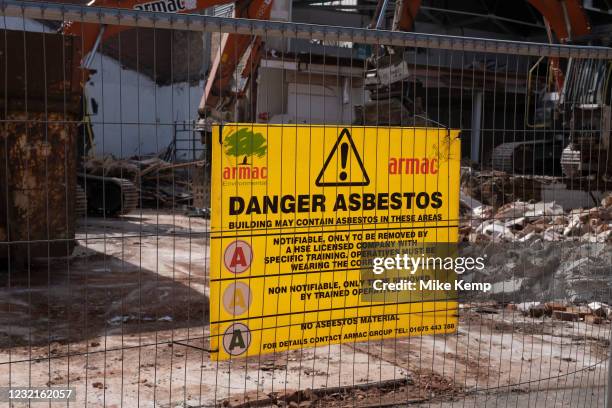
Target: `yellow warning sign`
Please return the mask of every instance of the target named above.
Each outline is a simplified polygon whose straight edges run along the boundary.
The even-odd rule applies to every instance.
[[[428,257],[451,258],[458,234],[460,140],[457,131],[440,128],[410,128],[226,124],[213,130],[210,288],[211,347],[214,358],[221,359],[345,342],[357,342],[411,335],[451,333],[457,328],[457,300],[451,272],[420,267],[407,271],[390,268],[381,275],[372,265],[421,257],[424,263]]]

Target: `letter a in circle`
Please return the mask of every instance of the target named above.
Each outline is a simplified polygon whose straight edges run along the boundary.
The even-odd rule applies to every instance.
[[[224,254],[224,260],[225,266],[231,273],[238,274],[244,272],[249,268],[252,262],[253,254],[251,246],[243,240],[237,240],[230,243],[226,248]]]
[[[232,356],[237,356],[244,353],[248,348],[251,342],[251,334],[249,329],[244,323],[234,323],[228,327],[223,336],[223,346],[226,352]]]

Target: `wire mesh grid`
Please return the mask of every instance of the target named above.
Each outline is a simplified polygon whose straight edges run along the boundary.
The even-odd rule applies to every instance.
[[[604,406],[610,330],[611,224],[610,76],[612,51],[602,47],[536,44],[338,27],[42,3],[2,1],[2,136],[0,143],[0,269],[2,300],[0,335],[0,388],[73,389],[74,397],[47,402],[51,406],[158,406],[163,407],[246,406]],[[364,257],[347,246],[380,243],[388,256],[398,251],[377,233],[398,233],[406,246],[426,247],[422,240],[409,240],[411,231],[426,231],[435,249],[451,247],[455,257],[484,259],[484,269],[459,272],[451,281],[486,284],[478,290],[459,288],[442,297],[426,297],[423,290],[404,302],[388,291],[373,301],[341,294],[351,272],[362,278],[372,272],[342,263]],[[337,196],[347,190],[347,213],[328,202],[329,226],[317,212],[317,194]],[[339,181],[367,172],[375,190],[356,182],[348,191]],[[439,166],[441,157],[451,158],[450,138],[462,148],[454,168]],[[442,218],[435,201],[432,191],[454,202]],[[250,137],[246,154],[232,137],[243,128]],[[410,216],[421,213],[434,218],[423,228]],[[16,397],[2,403],[12,407],[31,404]],[[178,6],[197,9],[191,2],[150,2]],[[236,197],[258,196],[262,201],[240,203]],[[238,271],[245,260],[264,264]],[[324,177],[328,164],[337,170],[331,180]],[[423,316],[443,312],[426,325]],[[226,285],[234,285],[229,300],[224,297]],[[342,225],[337,219],[348,216],[356,218]],[[364,331],[364,338],[342,336]]]

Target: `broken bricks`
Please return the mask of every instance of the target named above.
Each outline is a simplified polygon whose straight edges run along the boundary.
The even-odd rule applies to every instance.
[[[537,240],[551,242],[572,241],[612,243],[612,193],[603,199],[599,207],[588,209],[575,209],[566,213],[561,206],[553,202],[528,202],[518,201],[507,203],[494,210],[492,206],[484,205],[472,209],[468,217],[463,219],[460,228],[460,240],[474,243],[499,242],[533,242]]]
[[[585,316],[585,321],[586,323],[595,324],[602,324],[603,322],[603,321],[602,317],[590,314]]]
[[[557,311],[553,311],[552,316],[553,319],[565,321],[578,321],[579,317],[577,313],[568,312],[564,311],[556,310]]]

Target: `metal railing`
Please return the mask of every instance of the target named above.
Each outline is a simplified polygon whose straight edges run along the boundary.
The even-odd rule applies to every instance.
[[[189,14],[167,14],[134,10],[91,7],[69,4],[4,0],[2,4],[3,14],[7,16],[59,21],[73,21],[134,27],[183,30],[201,32],[211,32],[232,33],[312,40],[352,41],[365,44],[428,48],[502,54],[516,54],[534,56],[610,59],[612,51],[607,47],[562,45],[452,36],[444,35],[365,29],[360,28],[273,21],[240,19]]]
[[[189,14],[169,14],[68,4],[0,0],[0,335],[0,387],[74,389],[76,399],[56,404],[80,406],[426,406],[603,406],[608,388],[612,273],[612,221],[610,125],[612,48],[600,46],[562,45],[274,21],[249,20]],[[299,284],[350,283],[350,273],[371,273],[367,269],[284,262],[282,250],[358,259],[343,249],[313,249],[319,239],[339,242],[344,231],[424,233],[436,251],[457,246],[452,256],[486,258],[484,271],[470,271],[454,279],[490,285],[486,291],[459,290],[443,299],[338,298],[326,304],[325,294],[341,288],[303,290],[320,299],[316,306],[299,297],[283,298],[283,290]],[[219,90],[220,103],[205,111],[200,100],[212,78],[204,61],[221,53],[224,33],[260,37],[262,49],[234,66],[230,90]],[[80,69],[82,39],[56,32],[65,20],[127,28],[99,45],[87,59],[90,70]],[[313,326],[345,334],[357,320],[364,331],[392,327],[394,334],[337,341],[315,330],[316,342],[300,343]],[[428,313],[405,304],[441,306],[431,325],[418,324]],[[389,237],[375,242],[384,251],[411,250]],[[448,209],[427,208],[435,192],[452,199]],[[351,193],[346,205],[361,207],[345,212],[328,197]],[[285,248],[280,237],[311,236],[312,241]],[[246,258],[260,269],[243,275],[241,264]],[[394,311],[378,322],[380,303]],[[198,120],[208,125],[201,135],[191,125]],[[349,216],[363,217],[349,225],[336,222]],[[436,334],[409,337],[427,327]],[[234,294],[227,300],[225,284],[233,283]],[[346,240],[345,244],[362,245],[367,239]],[[377,210],[365,209],[374,194]],[[455,324],[444,333],[433,326]],[[183,131],[202,139],[180,138]],[[237,327],[250,334],[236,338]]]

